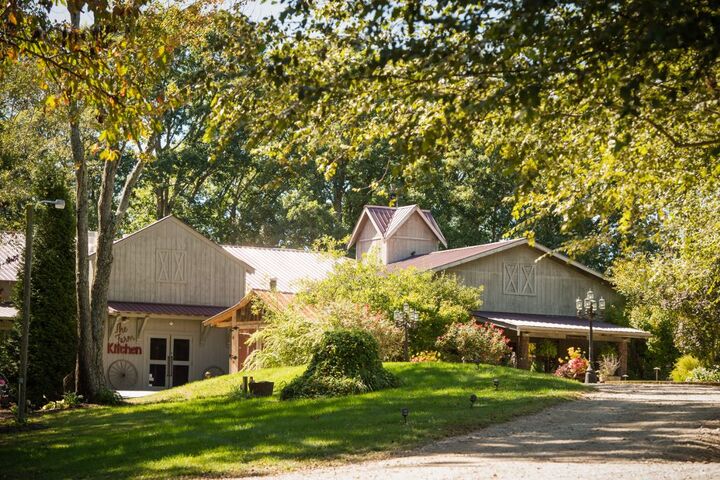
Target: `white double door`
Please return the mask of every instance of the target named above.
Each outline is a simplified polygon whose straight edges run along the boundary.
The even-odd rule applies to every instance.
[[[164,388],[178,386],[189,382],[191,359],[191,338],[182,336],[150,334],[149,339],[149,361],[148,386],[156,388]]]

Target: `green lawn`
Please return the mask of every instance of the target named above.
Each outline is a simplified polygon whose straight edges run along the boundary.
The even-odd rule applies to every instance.
[[[574,397],[584,388],[579,383],[510,368],[439,363],[408,364],[391,362],[386,367],[401,378],[403,385],[399,388],[350,397],[281,402],[276,397],[246,400],[231,394],[241,382],[241,375],[225,376],[158,393],[127,406],[90,408],[45,415],[39,420],[49,428],[22,433],[0,434],[0,478],[162,478],[240,475],[339,461],[356,456],[395,451],[437,438],[507,420],[514,416],[537,411],[553,403]],[[253,372],[256,380],[274,380],[277,387],[301,372],[303,368],[284,368]],[[400,411],[404,406],[410,409],[408,423],[404,425]],[[480,399],[474,408],[470,408],[469,395],[475,392]],[[491,379],[500,378],[499,392],[493,389]]]

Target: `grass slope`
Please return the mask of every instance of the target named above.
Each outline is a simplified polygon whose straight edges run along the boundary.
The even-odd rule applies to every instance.
[[[163,478],[240,475],[319,464],[382,451],[395,451],[437,438],[507,420],[514,416],[534,412],[559,401],[575,397],[583,388],[579,383],[510,368],[439,363],[390,363],[385,366],[399,377],[404,384],[399,388],[349,397],[281,402],[276,397],[246,400],[232,394],[241,382],[241,375],[232,375],[190,384],[138,400],[128,406],[87,408],[41,417],[48,429],[0,435],[0,478]],[[252,372],[256,380],[275,380],[276,388],[302,372],[303,368],[284,368]],[[403,423],[400,410],[406,406],[411,410],[407,425]],[[476,392],[480,401],[470,409],[469,395]],[[490,381],[496,377],[500,379],[500,389],[496,393]]]

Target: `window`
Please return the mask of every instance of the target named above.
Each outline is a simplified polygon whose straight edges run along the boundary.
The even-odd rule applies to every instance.
[[[532,296],[536,295],[536,264],[505,263],[503,266],[503,293],[513,295],[517,295]]]
[[[156,278],[158,282],[173,283],[184,283],[186,280],[186,252],[181,250],[176,250],[158,249],[156,252]]]

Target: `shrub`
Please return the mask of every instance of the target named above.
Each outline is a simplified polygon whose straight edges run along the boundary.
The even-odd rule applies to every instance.
[[[686,379],[687,381],[694,382],[720,382],[720,367],[714,367],[709,368],[703,367],[697,367],[693,369]]]
[[[675,362],[675,366],[671,373],[671,378],[677,382],[683,382],[687,380],[693,370],[700,366],[700,361],[692,355],[683,355]]]
[[[346,301],[338,301],[330,303],[320,310],[312,309],[313,315],[307,314],[310,310],[300,300],[281,311],[265,310],[266,325],[250,337],[249,342],[253,343],[257,342],[263,345],[262,350],[254,350],[245,363],[245,369],[254,369],[281,366],[307,364],[320,343],[325,332],[341,329],[359,329],[369,332],[377,342],[381,360],[390,360],[399,358],[402,347],[402,330],[382,314],[375,313],[366,306],[356,305]]]
[[[41,408],[41,410],[53,410],[62,409],[60,410],[75,408],[79,407],[82,403],[84,397],[74,392],[69,392],[64,394],[62,400],[54,401],[50,401]]]
[[[343,301],[358,305],[367,305],[371,311],[377,312],[387,319],[392,319],[394,311],[402,309],[405,302],[419,313],[419,323],[409,334],[410,352],[432,350],[438,336],[442,335],[453,322],[466,322],[472,318],[470,312],[479,308],[482,289],[466,286],[453,275],[439,274],[428,271],[421,272],[413,268],[390,270],[382,263],[377,255],[369,255],[360,262],[340,262],[336,264],[333,271],[322,280],[306,282],[300,296],[307,304],[323,309],[334,302]]]
[[[71,193],[62,175],[56,167],[49,165],[42,168],[34,180],[37,186],[34,194],[39,198],[66,199],[66,208],[62,210],[38,208],[36,212],[36,231],[33,241],[34,256],[31,268],[32,287],[30,300],[32,307],[30,312],[27,379],[27,398],[34,404],[42,404],[46,398],[54,400],[63,397],[63,378],[75,369],[77,349],[77,327],[75,289],[75,219]],[[20,367],[19,362],[21,322],[18,316],[8,338],[0,343],[0,366],[12,384],[17,384]],[[24,255],[19,264],[19,277],[12,291],[14,303],[20,312],[24,307],[24,281]]]
[[[588,359],[584,358],[582,350],[571,347],[567,349],[568,355],[563,359],[558,359],[560,365],[556,370],[554,375],[560,377],[569,378],[578,380],[583,378],[589,365]]]
[[[599,372],[600,376],[606,377],[613,376],[619,367],[620,363],[618,356],[613,353],[605,354],[601,356]]]
[[[106,388],[102,388],[92,399],[94,403],[105,405],[118,405],[123,403],[123,399],[121,395],[116,391]]]
[[[436,362],[440,361],[439,353],[435,351],[424,351],[416,354],[411,357],[411,362],[415,363],[428,362]]]
[[[488,323],[480,324],[473,321],[466,323],[452,323],[446,333],[438,338],[436,342],[436,347],[445,360],[479,363],[499,364],[503,357],[511,351],[508,345],[509,339],[503,335],[504,331]]]
[[[280,396],[282,400],[297,398],[309,398],[325,396],[338,396],[361,393],[394,387],[399,384],[398,379],[384,369],[379,357],[377,341],[367,332],[360,330],[336,330],[324,333],[322,340],[314,352],[310,363],[305,372],[282,389]]]

